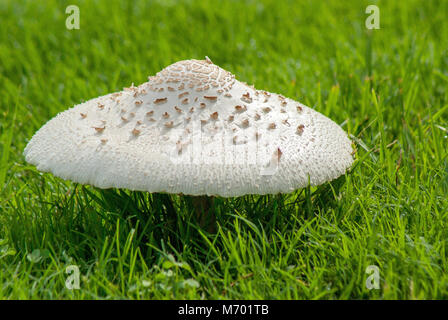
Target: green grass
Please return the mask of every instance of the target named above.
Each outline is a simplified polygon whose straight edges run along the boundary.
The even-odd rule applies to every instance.
[[[378,299],[448,298],[448,40],[448,1],[225,1],[32,1],[4,0],[0,5],[0,299],[117,299],[191,298],[202,299]],[[335,120],[350,134],[357,147],[356,163],[346,176],[317,188],[308,188],[289,195],[216,199],[217,233],[212,235],[200,228],[184,198],[114,190],[102,191],[89,186],[77,185],[39,172],[23,160],[22,151],[34,132],[53,116],[77,103],[145,81],[147,76],[178,60],[194,58],[201,59],[206,55],[242,80],[261,88],[299,100]],[[381,29],[368,31],[364,26],[366,5],[376,3],[381,11]],[[68,4],[78,4],[81,14],[81,30],[67,30],[65,9]],[[65,286],[68,265],[78,265],[81,273],[81,290],[68,290]],[[381,277],[380,290],[366,290],[366,267],[377,264]],[[178,213],[173,215],[170,202]]]

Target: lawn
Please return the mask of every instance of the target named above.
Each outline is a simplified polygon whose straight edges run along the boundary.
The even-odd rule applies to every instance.
[[[0,299],[448,299],[448,1],[193,1],[105,1],[42,1],[2,0],[0,7]],[[250,196],[215,199],[217,230],[214,234],[200,227],[183,199],[176,195],[152,195],[124,190],[104,190],[72,183],[38,171],[24,161],[23,149],[36,130],[59,112],[83,101],[141,83],[167,65],[182,59],[202,59],[206,56],[236,75],[238,79],[300,101],[334,120],[349,134],[357,148],[355,164],[345,176],[319,187],[311,187],[286,195]],[[65,8],[75,3],[80,9],[80,30],[67,30]],[[371,3],[380,8],[380,29],[367,30],[365,9]],[[66,268],[79,268],[79,289],[68,289]],[[379,288],[367,289],[369,266],[376,266],[380,277]]]

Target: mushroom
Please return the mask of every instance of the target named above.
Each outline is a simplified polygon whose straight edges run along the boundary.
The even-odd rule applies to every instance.
[[[50,172],[59,177],[83,184],[90,184],[99,188],[124,188],[155,193],[167,193],[195,196],[196,212],[208,214],[212,196],[231,197],[252,194],[268,194],[289,193],[309,185],[319,185],[343,175],[353,162],[351,142],[346,133],[334,122],[320,113],[302,104],[274,93],[265,92],[259,95],[255,88],[235,79],[234,75],[207,60],[187,60],[177,62],[165,68],[135,89],[142,93],[135,97],[132,89],[99,97],[77,105],[57,115],[36,132],[24,150],[25,159],[41,171]],[[190,101],[201,101],[197,112],[193,112],[193,107],[184,103],[187,95]],[[122,120],[121,109],[132,110],[131,116]],[[107,147],[97,148],[98,144],[107,140]],[[107,129],[96,124],[101,121],[107,124]],[[120,103],[110,99],[121,95]],[[201,123],[205,116],[214,120]],[[182,143],[182,152],[179,152],[179,141],[187,141]],[[289,125],[279,125],[286,118]],[[168,114],[176,106],[177,112]],[[242,106],[241,96],[246,104]]]

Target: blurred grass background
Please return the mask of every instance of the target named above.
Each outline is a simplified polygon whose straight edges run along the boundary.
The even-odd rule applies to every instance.
[[[448,1],[442,1],[188,1],[46,1],[2,0],[0,7],[0,299],[50,298],[109,299],[121,298],[274,299],[373,299],[448,298],[447,255],[448,225],[448,120]],[[83,101],[139,83],[169,64],[182,59],[201,59],[205,56],[257,88],[279,93],[305,103],[341,124],[357,145],[357,163],[347,176],[318,188],[309,188],[290,195],[217,199],[218,234],[209,234],[199,228],[178,197],[170,197],[179,211],[173,228],[167,228],[165,198],[114,190],[104,191],[72,184],[39,172],[24,162],[22,151],[34,132],[57,113]],[[65,288],[66,266],[79,265],[82,276],[80,291]],[[367,30],[365,7],[375,3],[380,9],[380,30]],[[80,30],[67,30],[65,8],[72,3],[80,8]],[[378,265],[382,282],[379,290],[368,290],[365,286],[368,265]]]

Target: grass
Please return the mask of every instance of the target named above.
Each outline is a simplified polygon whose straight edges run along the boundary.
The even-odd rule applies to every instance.
[[[448,66],[448,1],[224,1],[42,1],[6,0],[0,2],[0,222],[0,299],[355,299],[444,299],[448,298]],[[289,195],[253,196],[216,200],[217,234],[210,234],[201,229],[183,198],[115,190],[102,190],[74,184],[37,171],[23,160],[22,151],[34,132],[54,115],[79,102],[145,81],[147,76],[178,60],[207,56],[242,80],[264,89],[297,99],[335,120],[350,134],[357,147],[356,163],[346,176],[317,188],[306,188]],[[381,10],[381,29],[368,31],[364,26],[366,6],[374,2]],[[80,7],[80,30],[67,30],[65,9],[71,3]],[[81,275],[79,291],[66,289],[66,267],[77,264]],[[368,265],[377,265],[380,271],[380,289],[368,290],[365,285]],[[178,213],[173,216],[170,203]]]

